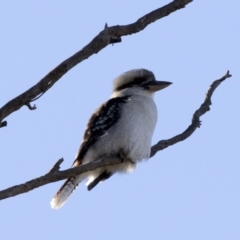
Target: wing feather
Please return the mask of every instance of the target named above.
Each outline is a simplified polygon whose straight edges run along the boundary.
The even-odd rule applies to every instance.
[[[90,147],[94,145],[98,138],[99,138],[103,136],[108,133],[109,130],[117,123],[120,118],[121,110],[121,105],[126,103],[131,99],[130,96],[123,96],[125,97],[120,97],[112,98],[110,99],[99,107],[93,114],[89,120],[84,134],[83,141],[79,149],[75,160],[73,164],[74,166],[82,164],[82,160],[85,155]]]

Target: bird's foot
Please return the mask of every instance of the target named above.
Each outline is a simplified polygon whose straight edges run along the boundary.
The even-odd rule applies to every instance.
[[[120,148],[118,153],[118,157],[122,160],[122,163],[127,162],[131,162],[129,163],[136,164],[128,157],[127,156],[122,148]]]

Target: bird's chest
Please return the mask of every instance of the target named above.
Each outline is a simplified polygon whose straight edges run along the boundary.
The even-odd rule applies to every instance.
[[[130,140],[134,140],[136,141],[140,139],[138,138],[148,137],[148,138],[152,136],[156,124],[157,118],[157,110],[155,104],[151,99],[147,99],[144,101],[140,101],[137,99],[133,99],[131,103],[131,100],[128,105],[124,108],[119,121],[119,125],[120,129],[119,130],[123,129],[126,134]]]
[[[136,98],[132,98],[124,107],[121,112],[121,116],[115,128],[112,128],[109,133],[103,141],[110,141],[111,148],[117,151],[120,149],[124,151],[126,155],[134,161],[145,159],[149,157],[151,145],[151,141],[157,120],[157,111],[156,106],[152,99],[148,99],[148,98],[144,100]]]

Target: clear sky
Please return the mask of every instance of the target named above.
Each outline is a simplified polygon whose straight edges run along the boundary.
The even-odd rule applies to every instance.
[[[61,209],[56,211],[50,208],[49,202],[62,183],[57,182],[0,202],[0,238],[5,240],[82,239],[125,240],[129,239],[174,240],[211,240],[240,239],[240,172],[239,125],[240,53],[239,0],[223,1],[195,1],[184,9],[156,22],[140,33],[122,38],[122,43],[110,46],[80,64],[65,75],[42,97],[36,101],[37,110],[31,112],[25,107],[7,117],[8,127],[0,129],[0,190],[45,174],[60,157],[65,158],[62,169],[70,167],[81,141],[87,120],[92,112],[111,95],[112,79],[125,71],[135,68],[146,68],[152,70],[159,80],[172,81],[173,85],[159,93],[155,97],[159,113],[159,118],[153,139],[153,144],[159,140],[169,138],[181,132],[190,124],[193,113],[203,101],[207,90],[212,81],[221,77],[229,70],[233,77],[224,82],[216,91],[213,97],[211,111],[202,117],[202,126],[187,140],[160,152],[147,162],[141,163],[134,173],[127,175],[117,175],[88,192],[82,184]],[[41,1],[2,1],[0,8],[0,64],[0,80],[1,84],[0,105],[4,104],[33,85],[57,65],[83,47],[97,34],[103,29],[106,22],[111,25],[132,23],[143,15],[163,5],[169,1],[115,1],[105,0],[92,2],[82,1]]]

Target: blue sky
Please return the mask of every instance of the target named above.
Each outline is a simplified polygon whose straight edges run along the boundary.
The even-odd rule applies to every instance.
[[[1,158],[0,163],[0,190],[45,174],[59,158],[64,157],[63,170],[71,165],[82,138],[87,119],[96,108],[110,96],[112,88],[112,79],[127,70],[143,67],[152,70],[159,80],[172,81],[173,85],[155,96],[159,114],[159,118],[153,139],[153,144],[159,140],[169,138],[181,132],[190,124],[193,113],[203,101],[207,90],[212,81],[221,77],[229,70],[233,77],[224,82],[216,91],[213,97],[211,111],[202,117],[202,126],[190,138],[159,153],[147,162],[141,163],[133,174],[125,175],[116,175],[90,192],[82,184],[61,210],[55,211],[50,208],[49,202],[61,183],[53,183],[27,193],[0,202],[1,239],[37,240],[48,239],[149,239],[153,240],[192,239],[240,240],[240,185],[239,114],[240,44],[239,15],[240,2],[236,0],[226,1],[194,1],[185,8],[151,25],[140,33],[124,37],[122,43],[110,46],[80,64],[65,75],[43,97],[36,101],[37,110],[29,111],[25,106],[7,118],[8,127],[0,129]],[[53,1],[48,2],[38,1],[5,1],[0,4],[0,22],[1,36],[0,41],[1,67],[0,76],[1,88],[0,101],[2,105],[34,84],[62,61],[70,56],[87,44],[92,38],[102,30],[106,22],[111,25],[132,23],[141,16],[169,2],[167,1],[98,1],[89,3],[78,1]]]

